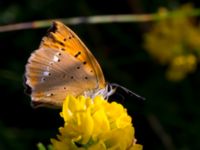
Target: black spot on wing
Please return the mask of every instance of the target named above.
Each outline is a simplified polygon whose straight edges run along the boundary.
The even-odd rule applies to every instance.
[[[71,36],[68,37],[68,39],[70,39],[74,38],[74,36],[71,32]]]
[[[77,57],[82,54],[81,53],[80,51],[78,52],[73,56],[76,57]]]
[[[65,44],[63,42],[59,41],[57,41],[60,45],[65,46]]]

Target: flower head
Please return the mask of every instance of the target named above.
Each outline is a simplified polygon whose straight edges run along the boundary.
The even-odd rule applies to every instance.
[[[142,146],[135,143],[134,130],[131,121],[131,117],[127,113],[126,109],[121,105],[115,102],[110,103],[102,98],[101,96],[98,96],[93,99],[83,97],[83,96],[76,98],[72,96],[67,96],[64,102],[63,107],[61,114],[64,120],[64,126],[59,129],[60,133],[56,139],[51,139],[52,145],[54,150],[115,150],[141,150]]]
[[[192,22],[191,18],[186,15],[191,14],[194,10],[190,4],[181,6],[181,8],[173,11],[174,16],[164,18],[160,20],[154,24],[151,31],[145,35],[145,45],[146,49],[153,58],[157,60],[160,64],[168,66],[168,69],[166,75],[169,80],[178,81],[183,79],[190,73],[195,72],[196,68],[200,55],[200,31],[198,27]],[[161,15],[163,14],[163,8],[162,10]],[[167,9],[164,13],[165,14],[167,13]]]

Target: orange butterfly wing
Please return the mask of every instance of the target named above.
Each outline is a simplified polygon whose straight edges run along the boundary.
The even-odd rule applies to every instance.
[[[100,88],[104,88],[105,86],[105,80],[100,66],[97,61],[93,55],[85,45],[75,33],[69,28],[62,23],[58,21],[55,21],[50,29],[49,28],[48,34],[47,36],[43,38],[41,44],[40,43],[40,48],[53,48],[57,50],[59,50],[66,51],[79,60],[88,68],[92,68],[94,71],[99,87]]]
[[[74,32],[60,22],[57,21],[53,23],[53,26],[49,30],[47,36],[43,37],[42,41],[38,50],[35,51],[30,57],[26,66],[26,83],[32,90],[31,96],[33,102],[40,106],[60,107],[63,101],[67,94],[71,94],[77,96],[83,93],[88,90],[97,90],[101,89],[105,87],[105,80],[101,69],[98,63],[95,58],[92,54]],[[62,62],[59,63],[60,59]],[[67,78],[66,76],[71,76]]]

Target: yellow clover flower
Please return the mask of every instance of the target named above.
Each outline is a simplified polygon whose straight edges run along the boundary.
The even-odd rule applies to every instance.
[[[51,139],[53,150],[142,150],[142,145],[136,144],[136,140],[134,136],[134,129],[131,122],[131,117],[127,115],[127,110],[121,105],[115,102],[110,103],[104,99],[100,96],[96,96],[93,100],[90,98],[85,98],[84,96],[80,96],[76,98],[72,96],[67,96],[64,102],[63,107],[61,114],[64,120],[64,126],[59,129],[60,133],[57,137],[57,139]]]
[[[174,81],[178,81],[183,79],[190,73],[194,72],[196,68],[200,54],[200,29],[193,23],[191,18],[186,15],[190,14],[195,11],[192,6],[192,5],[188,4],[181,7],[181,8],[173,11],[174,16],[170,16],[166,17],[167,10],[163,11],[159,11],[164,18],[155,23],[152,28],[150,32],[145,35],[145,47],[149,54],[161,64],[168,66],[168,70],[166,71],[166,75],[168,79]]]
[[[168,79],[173,81],[180,80],[184,78],[185,78],[186,74],[192,72],[194,72],[196,69],[197,65],[197,61],[195,56],[190,54],[191,55],[179,56],[175,57],[172,61],[167,72],[167,74],[166,74]]]

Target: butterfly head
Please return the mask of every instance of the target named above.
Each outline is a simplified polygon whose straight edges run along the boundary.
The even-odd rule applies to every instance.
[[[96,89],[90,90],[84,92],[84,96],[89,97],[92,99],[98,95],[100,95],[104,97],[104,99],[108,99],[114,92],[115,94],[116,88],[111,86],[110,84],[105,84],[107,85],[103,88],[99,89],[100,88]]]

